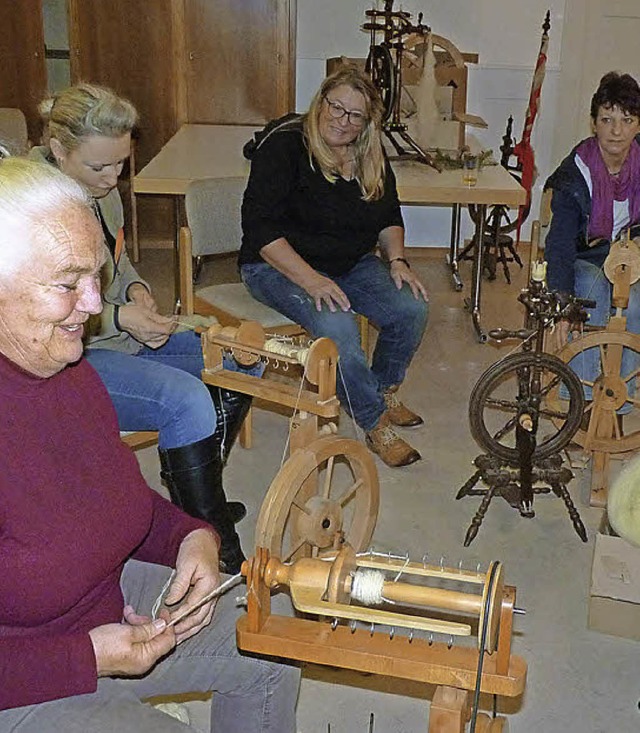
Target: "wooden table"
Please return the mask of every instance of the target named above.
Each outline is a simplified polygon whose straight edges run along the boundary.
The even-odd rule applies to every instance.
[[[479,173],[477,184],[473,187],[463,184],[461,172],[457,170],[446,170],[439,173],[434,169],[416,162],[405,162],[395,161],[393,167],[397,181],[398,194],[402,205],[443,205],[453,206],[452,223],[449,254],[447,260],[456,290],[461,290],[463,286],[458,269],[458,247],[461,206],[473,204],[478,207],[478,223],[474,238],[471,293],[468,303],[478,340],[484,344],[486,335],[481,326],[480,319],[482,273],[484,255],[486,210],[488,205],[500,204],[514,209],[526,202],[526,192],[514,178],[502,167],[497,165],[484,167]]]
[[[472,188],[463,184],[460,171],[444,171],[440,173],[420,163],[394,161],[393,166],[396,175],[399,198],[403,205],[440,205],[455,206],[449,256],[448,260],[457,290],[463,287],[458,273],[457,232],[460,205],[476,204],[479,208],[479,223],[475,238],[472,274],[470,309],[478,339],[483,343],[487,337],[481,328],[480,317],[482,264],[484,252],[484,226],[487,205],[499,204],[514,208],[525,203],[525,192],[506,170],[499,166],[486,167],[480,172],[477,185]],[[187,125],[182,126],[160,151],[134,178],[133,186],[135,194],[157,194],[174,195],[178,201],[193,180],[209,177],[227,177],[248,176],[250,163],[242,156],[242,147],[252,136],[258,126],[232,125]]]

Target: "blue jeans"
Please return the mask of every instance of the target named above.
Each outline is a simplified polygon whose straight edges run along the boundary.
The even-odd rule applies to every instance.
[[[87,349],[86,358],[96,370],[104,383],[115,407],[120,429],[124,431],[159,430],[159,449],[168,449],[189,445],[212,435],[216,426],[216,416],[209,390],[199,377],[204,366],[200,336],[192,332],[180,332],[172,335],[162,347],[154,350],[145,346],[135,355],[104,349]],[[234,370],[240,369],[232,359],[224,367]],[[264,365],[260,364],[247,373],[261,373]]]
[[[596,300],[596,307],[588,310],[590,325],[605,326],[614,311],[611,306],[612,286],[600,267],[578,258],[575,263],[575,292],[578,297]],[[571,367],[581,379],[592,382],[602,373],[599,347],[586,350],[570,361]],[[627,330],[635,334],[640,334],[640,280],[631,286],[628,307],[623,312],[627,319]],[[638,353],[625,348],[623,352],[621,367],[621,377],[626,378],[640,366]],[[635,390],[635,379],[630,379],[628,389],[632,397]],[[592,396],[591,387],[585,386],[585,397],[590,400]],[[619,412],[628,412],[632,405],[628,403],[620,408]]]
[[[303,327],[314,337],[329,337],[335,342],[339,353],[337,393],[342,405],[364,431],[368,431],[375,427],[385,409],[383,390],[402,383],[409,365],[421,341],[428,318],[428,304],[422,299],[416,299],[406,284],[399,290],[391,278],[388,267],[375,255],[365,255],[347,274],[331,277],[348,297],[352,307],[352,312],[330,311],[325,305],[319,313],[313,300],[304,290],[267,263],[245,264],[241,270],[243,282],[256,299],[275,309]],[[370,367],[361,347],[356,314],[364,315],[380,330]]]
[[[228,733],[295,733],[295,711],[300,675],[298,668],[263,658],[243,655],[238,652],[235,639],[235,621],[243,612],[235,602],[236,593],[232,590],[218,600],[212,622],[193,637],[178,646],[149,672],[138,678],[98,678],[96,692],[25,707],[0,711],[0,730],[20,733],[110,733],[114,731],[144,733],[185,733],[196,730],[140,701],[146,697],[214,690],[211,709],[212,730]],[[132,561],[126,563],[121,582],[125,600],[141,613],[148,615],[169,573],[168,567]],[[275,597],[275,605],[287,599]]]

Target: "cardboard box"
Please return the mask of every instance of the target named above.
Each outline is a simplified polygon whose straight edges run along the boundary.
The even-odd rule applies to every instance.
[[[592,570],[589,604],[588,627],[593,630],[608,634],[636,640],[640,640],[640,548],[633,546],[620,537],[598,533],[596,537]]]

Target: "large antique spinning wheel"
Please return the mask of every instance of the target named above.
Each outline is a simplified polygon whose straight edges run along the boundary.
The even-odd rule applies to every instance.
[[[494,364],[485,372],[475,386],[470,396],[469,407],[470,426],[473,437],[484,450],[507,461],[518,463],[519,453],[516,444],[516,429],[520,416],[524,414],[530,415],[535,409],[539,420],[537,428],[540,439],[533,450],[532,459],[545,458],[562,450],[571,440],[580,425],[584,409],[584,400],[580,382],[572,370],[558,357],[544,353],[533,354],[529,352],[513,354]],[[560,402],[556,399],[562,384],[566,388],[568,399]]]
[[[363,550],[369,545],[376,523],[379,504],[379,484],[375,463],[370,452],[361,442],[327,434],[294,452],[282,467],[272,482],[263,502],[256,526],[256,546],[267,548],[271,554],[286,562],[294,558],[320,556],[324,553],[335,554],[346,541],[357,550]]]

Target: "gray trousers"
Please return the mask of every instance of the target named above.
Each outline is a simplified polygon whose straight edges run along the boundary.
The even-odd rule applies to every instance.
[[[140,701],[146,697],[191,692],[214,692],[211,711],[211,725],[213,733],[295,733],[295,707],[298,693],[300,673],[296,667],[243,655],[235,647],[235,620],[245,611],[236,607],[235,598],[245,587],[240,585],[219,599],[210,625],[177,647],[142,678],[100,678],[96,692],[30,706],[0,711],[0,733],[159,733],[185,733],[194,729]],[[168,576],[168,568],[130,560],[125,567],[121,583],[126,601],[141,613],[150,613],[153,604]]]

